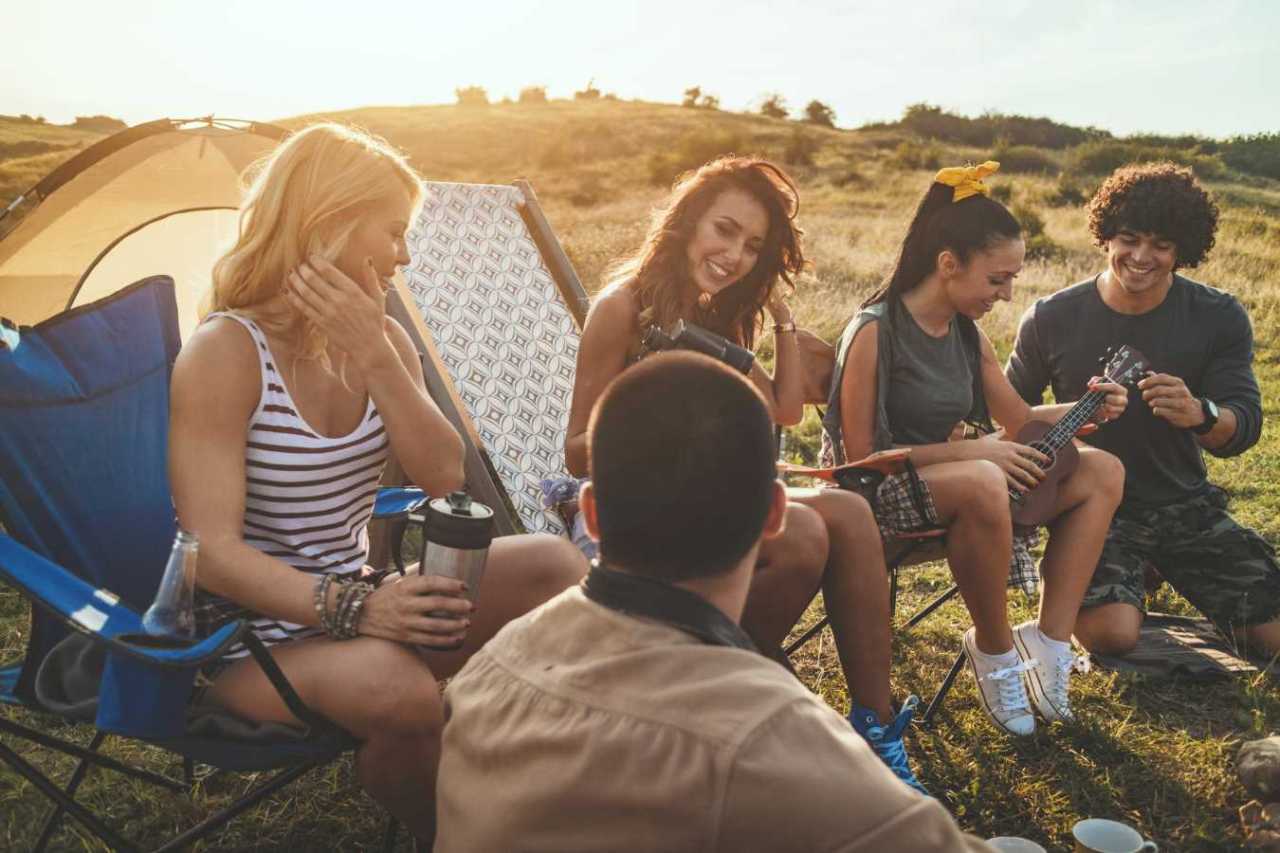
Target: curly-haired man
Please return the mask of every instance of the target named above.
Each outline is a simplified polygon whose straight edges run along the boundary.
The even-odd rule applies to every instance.
[[[1257,533],[1238,524],[1226,511],[1226,494],[1207,480],[1202,450],[1222,458],[1242,454],[1258,441],[1262,427],[1261,395],[1252,369],[1252,330],[1245,309],[1232,295],[1181,276],[1178,269],[1198,266],[1213,246],[1218,217],[1217,207],[1189,170],[1169,163],[1122,166],[1107,179],[1087,206],[1093,239],[1107,254],[1104,272],[1036,302],[1025,314],[1005,373],[1025,399],[1038,403],[1049,384],[1060,403],[1081,398],[1106,348],[1127,344],[1145,353],[1152,368],[1122,416],[1084,440],[1119,456],[1126,468],[1125,493],[1076,623],[1075,637],[1090,651],[1120,655],[1135,647],[1143,617],[1146,570],[1150,567],[1221,628],[1258,652],[1280,652],[1280,573],[1273,548]]]

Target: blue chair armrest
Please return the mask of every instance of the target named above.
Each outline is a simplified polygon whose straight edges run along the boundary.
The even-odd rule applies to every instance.
[[[409,513],[414,511],[427,501],[428,497],[422,489],[411,487],[387,487],[379,490],[376,497],[373,515],[373,519],[400,518],[406,517]]]
[[[198,666],[222,656],[239,641],[248,624],[242,621],[227,624],[206,638],[177,646],[157,647],[147,645],[139,616],[110,591],[94,587],[64,568],[29,549],[8,535],[0,534],[0,577],[75,630],[90,636],[116,650],[153,665],[184,669]]]

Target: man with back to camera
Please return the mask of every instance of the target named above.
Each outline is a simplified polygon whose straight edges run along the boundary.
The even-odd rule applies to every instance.
[[[884,851],[990,850],[983,842],[963,834],[938,802],[915,793],[895,777],[840,715],[826,706],[777,663],[761,655],[738,625],[761,541],[780,532],[786,497],[775,476],[772,428],[764,400],[745,379],[705,356],[685,352],[653,356],[615,379],[595,407],[589,429],[590,483],[580,497],[589,532],[599,541],[601,559],[584,582],[510,625],[482,649],[448,687],[439,789],[437,851]]]
[[[1093,240],[1106,251],[1107,269],[1094,277],[1036,302],[1025,314],[1005,373],[1025,400],[1037,402],[1048,384],[1059,402],[1078,400],[1106,348],[1130,344],[1145,355],[1154,372],[1140,381],[1123,416],[1083,440],[1119,456],[1126,468],[1125,493],[1076,623],[1075,636],[1089,651],[1122,655],[1135,647],[1144,612],[1144,575],[1148,564],[1217,626],[1258,653],[1280,652],[1280,575],[1273,548],[1254,530],[1239,525],[1226,511],[1226,494],[1207,480],[1202,450],[1221,458],[1239,455],[1257,443],[1262,429],[1261,399],[1253,368],[1252,332],[1246,310],[1233,296],[1176,274],[1179,268],[1198,266],[1213,245],[1219,211],[1190,170],[1168,162],[1120,167],[1104,183],[1087,206]]]

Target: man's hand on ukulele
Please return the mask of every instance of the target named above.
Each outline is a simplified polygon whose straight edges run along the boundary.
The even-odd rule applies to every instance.
[[[1179,428],[1189,428],[1197,426],[1204,422],[1204,415],[1200,401],[1189,390],[1182,379],[1172,375],[1160,373],[1152,373],[1139,381],[1138,386],[1144,400],[1154,415]]]
[[[970,443],[977,452],[977,457],[994,462],[1002,469],[1011,488],[1023,493],[1030,491],[1045,477],[1044,467],[1050,466],[1050,458],[1032,447],[1009,440],[1005,440],[1005,430],[1002,428]]]
[[[1102,405],[1095,414],[1094,421],[1100,424],[1116,419],[1124,412],[1128,404],[1128,391],[1125,386],[1109,381],[1105,381],[1103,377],[1094,376],[1089,382],[1087,390],[1104,392],[1106,395]]]

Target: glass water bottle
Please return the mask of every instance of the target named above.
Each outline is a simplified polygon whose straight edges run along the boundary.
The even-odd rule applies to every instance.
[[[142,627],[147,635],[190,641],[195,635],[194,600],[195,575],[199,544],[197,535],[178,529],[155,600],[142,617]]]

